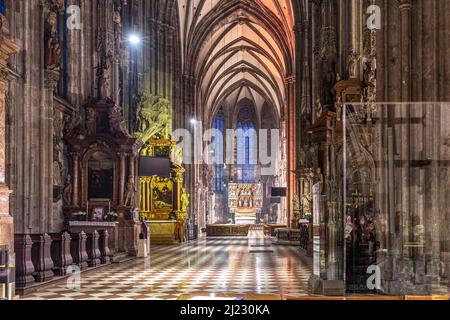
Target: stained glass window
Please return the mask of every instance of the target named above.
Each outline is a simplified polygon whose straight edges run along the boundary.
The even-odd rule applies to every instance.
[[[224,168],[223,161],[217,161],[217,159],[223,159],[224,151],[224,145],[221,145],[222,141],[213,136],[212,139],[214,156],[217,162],[214,166],[215,175],[214,176],[214,190],[217,192],[223,192],[225,188],[224,183]],[[225,136],[225,119],[222,107],[217,114],[214,121],[214,129],[215,129],[221,132],[223,137]]]
[[[0,13],[3,14],[5,13],[5,0],[0,0]]]
[[[255,173],[256,155],[255,148],[257,141],[255,127],[253,108],[247,106],[241,108],[238,115],[237,130],[237,153],[238,175],[238,183],[251,183],[255,182]]]

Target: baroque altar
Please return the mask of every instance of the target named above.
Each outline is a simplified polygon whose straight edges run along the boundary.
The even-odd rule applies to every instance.
[[[114,103],[110,98],[93,100],[84,106],[84,116],[73,119],[69,127],[66,137],[71,158],[71,171],[68,178],[68,186],[64,191],[64,196],[67,204],[65,210],[66,227],[71,233],[82,229],[91,230],[94,226],[98,231],[106,230],[111,234],[110,241],[110,247],[114,253],[127,253],[132,255],[136,254],[138,236],[140,232],[140,228],[136,214],[137,200],[137,175],[136,160],[141,146],[140,142],[131,136],[122,115],[122,108]]]
[[[162,244],[175,244],[185,242],[186,228],[186,215],[189,202],[188,196],[183,187],[184,174],[185,170],[181,165],[181,152],[176,146],[176,141],[161,139],[150,139],[141,151],[141,157],[146,157],[152,159],[164,159],[169,163],[167,175],[163,177],[157,175],[147,176],[140,174],[140,218],[149,225],[151,243]]]
[[[139,194],[140,219],[147,224],[150,232],[150,241],[154,244],[178,244],[186,241],[186,219],[189,202],[189,197],[183,187],[185,170],[182,166],[183,158],[182,149],[177,147],[177,141],[171,140],[172,124],[172,109],[171,102],[163,97],[147,94],[143,94],[138,97],[138,107],[136,113],[137,122],[134,135],[142,144],[140,151]]]

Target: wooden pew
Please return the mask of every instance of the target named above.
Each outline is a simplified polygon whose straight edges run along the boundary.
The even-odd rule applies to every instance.
[[[34,275],[37,282],[45,282],[53,279],[54,275],[53,270],[54,265],[53,261],[51,257],[51,248],[52,238],[47,234],[35,234],[30,236],[33,243],[31,252],[32,254],[32,259],[35,269]]]
[[[73,264],[73,259],[71,253],[71,235],[67,232],[61,233],[55,234],[50,234],[52,241],[51,250],[51,254],[54,265],[53,271],[56,276],[65,276],[67,273],[67,268]]]
[[[31,251],[33,243],[31,237],[26,234],[15,234],[14,248],[16,257],[16,288],[22,289],[36,282],[32,274],[35,272],[35,268],[33,264],[32,259]]]
[[[101,256],[100,258],[101,264],[107,264],[111,263],[111,260],[112,254],[109,248],[109,234],[107,230],[101,230],[99,233],[99,245]]]
[[[82,231],[83,232],[71,234],[72,239],[71,242],[71,253],[73,260],[73,261],[80,269],[81,270],[87,269],[88,267],[88,255],[86,249],[86,245],[87,235]]]
[[[100,261],[101,253],[99,247],[99,233],[96,231],[92,232],[87,235],[87,240],[86,245],[88,256],[88,266],[91,267],[95,267],[101,264],[101,259]]]

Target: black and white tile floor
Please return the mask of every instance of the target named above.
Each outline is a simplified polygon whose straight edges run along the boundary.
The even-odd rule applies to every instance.
[[[161,299],[165,300],[176,299],[179,295],[199,292],[216,293],[255,294],[307,295],[308,280],[312,271],[311,264],[301,257],[297,247],[272,246],[269,238],[264,238],[259,230],[251,230],[248,238],[222,238],[202,239],[194,243],[181,246],[154,246],[151,250],[151,257],[147,259],[138,259],[81,275],[80,288],[70,289],[74,283],[65,281],[23,298],[25,300],[148,300]]]

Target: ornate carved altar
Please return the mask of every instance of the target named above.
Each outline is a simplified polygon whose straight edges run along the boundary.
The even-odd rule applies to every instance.
[[[170,160],[170,177],[148,176],[140,176],[140,215],[142,220],[148,223],[150,229],[151,243],[172,244],[185,242],[186,215],[189,199],[183,188],[184,174],[185,170],[181,165],[182,155],[176,146],[176,141],[164,139],[150,139],[141,151],[141,156],[148,157],[166,158]]]
[[[71,221],[78,220],[77,229],[83,228],[83,222],[87,229],[91,229],[93,221],[101,228],[102,223],[118,220],[117,226],[113,231],[108,223],[108,232],[118,235],[110,239],[112,247],[119,251],[125,251],[133,254],[138,235],[138,224],[132,213],[136,209],[137,186],[136,159],[142,144],[131,136],[123,119],[121,107],[117,105],[111,100],[107,98],[100,100],[93,100],[84,107],[84,119],[80,117],[72,121],[66,137],[71,157],[71,165],[70,184],[71,190],[66,197],[70,204],[66,206],[66,227],[71,230]],[[129,233],[129,229],[133,229],[133,238],[119,235],[123,233]]]
[[[139,203],[141,220],[147,224],[150,230],[150,243],[169,244],[181,243],[186,241],[186,214],[190,199],[183,189],[183,179],[185,170],[182,166],[183,151],[176,146],[177,142],[171,140],[172,124],[172,107],[170,101],[159,96],[143,93],[137,97],[136,123],[134,137],[141,142],[140,153],[141,159],[148,158],[152,160],[161,159],[167,164],[166,160],[168,160],[170,168],[164,167],[164,177],[159,174],[140,173],[140,199]]]
[[[256,224],[256,215],[257,211],[260,212],[263,206],[263,199],[262,188],[261,184],[253,183],[245,183],[241,184],[233,183],[228,184],[228,193],[229,197],[228,201],[230,210],[235,213],[235,223],[239,225],[242,224]]]

